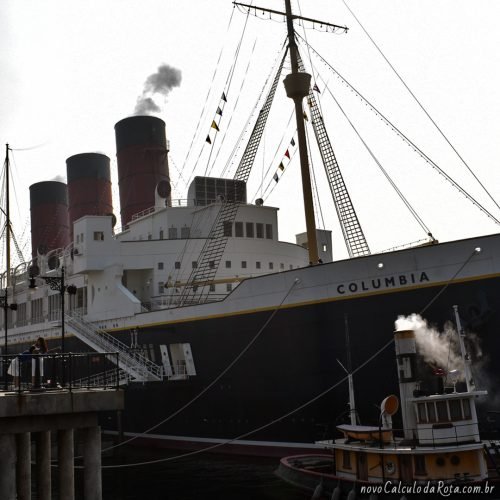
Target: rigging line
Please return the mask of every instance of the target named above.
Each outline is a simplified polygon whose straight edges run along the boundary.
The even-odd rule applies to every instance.
[[[275,151],[273,158],[268,167],[262,179],[260,184],[257,188],[255,193],[254,198],[256,197],[259,190],[261,191],[261,198],[263,198],[263,194],[262,192],[264,180],[269,174],[271,169],[277,160],[278,155],[283,148],[284,140],[288,135],[288,130],[292,121],[294,117],[295,110],[292,108],[288,122],[286,126],[285,131]],[[293,132],[292,139],[296,133],[296,127]]]
[[[165,458],[131,464],[111,465],[101,467],[104,469],[125,468],[148,465],[173,461],[207,452],[245,438],[263,430],[287,418],[317,401],[337,387],[349,379],[349,375],[354,375],[366,366],[390,346],[394,341],[393,337],[383,345],[373,354],[348,374],[320,393],[301,405],[271,421],[261,426],[236,437],[208,447],[172,457]],[[458,275],[470,261],[472,257],[478,253],[476,248],[472,253],[443,287],[423,308],[418,314],[422,315],[428,308],[444,291]],[[75,468],[82,468],[85,466],[75,466]],[[107,448],[106,451],[112,448]]]
[[[316,174],[314,167],[312,154],[311,145],[308,128],[306,126],[306,137],[308,152],[309,159],[310,169],[312,176],[315,198],[316,206],[317,210],[315,210],[316,215],[318,212],[321,220],[321,227],[325,230],[325,224],[324,220],[322,207],[317,183]],[[320,223],[319,219],[317,222]]]
[[[247,76],[252,60],[257,42],[257,38],[256,38],[253,45],[249,60],[248,61],[244,76],[243,77],[238,94],[231,113],[229,120],[224,129],[224,132],[221,139],[220,145],[211,166],[208,170],[208,176],[214,168],[216,162],[222,149],[222,145],[229,129],[236,109],[240,98],[242,94],[243,87],[247,81]],[[210,157],[206,165],[208,166],[210,162]]]
[[[278,182],[274,181],[274,178],[271,178],[264,192],[264,195],[265,199],[269,198],[274,190],[278,184],[279,180]],[[290,159],[282,174],[279,178],[280,181],[285,174],[285,173],[289,168],[298,150],[298,149],[299,148],[295,149],[291,155]],[[271,189],[267,195],[267,192],[271,186]]]
[[[422,315],[449,286],[453,280],[454,280],[470,261],[473,257],[481,252],[481,249],[478,247],[476,247],[467,259],[461,266],[453,276],[433,298],[429,302],[422,310],[419,314]]]
[[[226,89],[225,93],[227,98],[229,87],[231,83],[232,79],[238,59],[243,40],[246,30],[248,22],[249,16],[246,16],[245,22],[242,33],[233,58],[233,64],[232,64],[223,89]],[[188,184],[192,177],[197,166],[204,148],[206,142],[204,142],[200,151],[198,158],[193,167],[193,169],[188,180]],[[213,150],[214,144],[212,144],[210,155]],[[233,11],[234,14],[234,8]]]
[[[204,105],[200,114],[199,119],[184,161],[179,174],[182,174],[191,153],[195,139],[199,131],[202,120],[209,98],[215,79],[219,66],[220,61],[222,56],[225,44],[223,43],[221,48],[215,68],[213,73],[211,82],[206,96]],[[234,9],[233,9],[229,20],[226,32],[226,36],[229,31],[233,17],[234,13]],[[186,183],[186,189],[188,186]]]
[[[468,164],[453,145],[443,131],[431,116],[423,105],[409,87],[401,76],[382,51],[378,45],[365,28],[356,15],[349,6],[345,0],[342,0],[344,4],[377,50],[403,85],[437,130],[443,138],[481,187],[499,210],[500,206],[496,201],[491,194],[480,180],[475,174]]]
[[[218,382],[243,356],[258,339],[273,319],[284,303],[293,289],[300,281],[298,278],[295,278],[278,305],[272,312],[259,330],[243,349],[220,374],[194,397],[180,408],[158,423],[143,432],[139,435],[124,441],[118,444],[102,450],[103,452],[126,444],[136,439],[140,436],[148,433],[169,421],[190,406]]]
[[[287,54],[286,39],[283,44],[268,75],[259,95],[252,110],[251,110],[248,118],[245,122],[243,128],[223,169],[221,175],[223,178],[226,173],[234,164],[236,152],[239,148],[242,141],[247,132],[254,122],[254,117],[258,108],[260,107],[258,115],[265,105],[265,98],[263,105],[262,102],[265,91],[269,92],[273,82],[271,78],[278,70],[280,65]],[[268,89],[269,81],[271,84]]]
[[[403,202],[417,222],[426,233],[430,237],[432,234],[429,229],[423,221],[416,211],[397,186],[388,173],[384,168],[372,150],[363,138],[356,127],[350,119],[341,105],[334,95],[329,87],[326,85],[324,86],[344,116],[347,121],[354,131],[365,148],[379,168],[391,186]]]
[[[364,101],[367,106],[394,132],[426,162],[442,176],[468,200],[481,211],[496,223],[500,225],[500,221],[494,216],[471,195],[447,174],[427,155],[386,117],[336,70],[312,47],[311,48],[312,52],[319,57],[327,67],[329,67],[346,86],[349,87],[354,94]]]

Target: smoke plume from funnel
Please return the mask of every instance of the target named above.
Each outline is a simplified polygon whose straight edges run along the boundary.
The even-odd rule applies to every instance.
[[[428,325],[427,321],[417,314],[413,314],[407,317],[399,316],[395,323],[396,330],[413,330],[415,333],[418,353],[421,354],[425,362],[438,368],[442,368],[447,372],[457,369],[460,373],[460,378],[463,378],[463,362],[459,354],[460,350],[457,338],[457,334],[451,323],[446,323],[443,332],[440,332],[436,329]]]
[[[157,72],[148,76],[144,84],[144,87],[142,95],[138,97],[134,113],[137,114],[148,114],[160,111],[160,108],[154,100],[152,96],[156,94],[167,96],[174,87],[180,86],[181,80],[181,71],[166,64],[162,64],[158,68]]]
[[[60,175],[56,175],[53,179],[49,180],[51,181],[64,183],[66,182],[66,178],[64,176]]]
[[[139,96],[135,108],[134,114],[138,115],[147,114],[158,112],[162,110],[160,108],[151,97]]]

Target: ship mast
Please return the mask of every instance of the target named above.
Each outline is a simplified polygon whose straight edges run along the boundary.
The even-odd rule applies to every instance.
[[[284,83],[287,96],[294,100],[300,162],[305,215],[309,257],[310,264],[315,265],[319,262],[316,227],[309,165],[307,143],[305,130],[304,115],[302,104],[304,97],[309,94],[311,76],[307,73],[299,71],[298,51],[293,23],[294,19],[299,19],[327,27],[347,29],[337,25],[295,15],[292,12],[290,0],[285,0],[285,13],[266,8],[235,2],[233,4],[251,9],[285,16],[287,24],[288,46],[290,54],[292,73],[286,76]]]
[[[10,255],[11,224],[10,221],[10,205],[9,174],[9,144],[6,144],[5,174],[6,188],[6,208],[5,212],[6,220],[5,232],[6,236],[6,286],[9,287],[11,283],[11,279],[10,270],[11,266]]]

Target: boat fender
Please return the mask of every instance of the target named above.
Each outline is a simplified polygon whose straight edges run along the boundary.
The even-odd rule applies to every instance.
[[[350,491],[347,497],[347,500],[355,500],[356,498],[356,491],[354,486]]]
[[[311,498],[311,500],[319,500],[321,497],[323,493],[323,477],[316,487]]]
[[[337,485],[333,491],[331,496],[331,500],[340,500],[341,498],[342,491],[340,485]]]

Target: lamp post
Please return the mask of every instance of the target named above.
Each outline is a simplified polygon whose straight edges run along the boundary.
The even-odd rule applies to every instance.
[[[8,310],[17,310],[17,303],[8,304],[8,290],[6,287],[4,291],[4,296],[0,297],[0,307],[2,307],[4,311],[4,356],[8,354]],[[8,385],[7,378],[7,372],[8,366],[7,359],[4,357],[4,372],[5,388],[6,390]]]
[[[65,293],[72,295],[77,294],[77,288],[73,285],[66,285],[65,280],[65,271],[63,266],[61,269],[61,276],[38,276],[42,279],[49,285],[50,289],[59,292],[61,299],[61,350],[64,355],[65,351],[65,322],[64,318],[65,310]],[[29,288],[36,288],[35,279],[31,277]]]
[[[77,294],[77,288],[73,285],[66,285],[65,280],[65,272],[64,267],[61,267],[61,276],[37,276],[42,279],[49,285],[50,289],[59,292],[61,299],[61,346],[63,370],[62,379],[62,385],[65,386],[65,362],[64,358],[65,348],[65,293],[72,295]],[[30,288],[36,288],[36,281],[33,275],[30,279]]]

